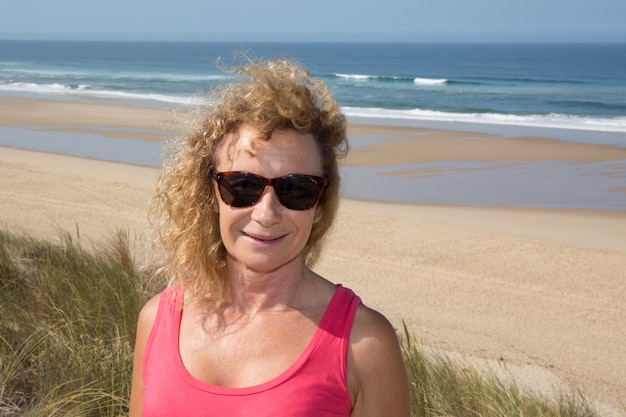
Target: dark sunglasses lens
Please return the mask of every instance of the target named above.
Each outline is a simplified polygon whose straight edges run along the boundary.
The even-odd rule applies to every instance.
[[[280,202],[286,207],[292,210],[306,210],[312,208],[317,202],[322,184],[310,177],[297,175],[291,175],[274,181],[275,191]]]
[[[237,173],[233,174],[223,175],[219,177],[218,182],[219,189],[222,200],[227,204],[234,207],[245,207],[254,205],[258,201],[262,194],[265,187],[264,180],[252,174],[246,173]]]

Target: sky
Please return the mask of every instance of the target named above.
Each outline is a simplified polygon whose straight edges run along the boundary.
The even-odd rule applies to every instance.
[[[304,2],[295,0],[16,0],[0,0],[0,39],[104,40],[283,41],[480,42],[626,42],[626,0],[315,0]]]

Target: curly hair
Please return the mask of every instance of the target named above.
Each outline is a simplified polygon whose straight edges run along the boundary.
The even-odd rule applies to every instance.
[[[216,90],[217,104],[206,112],[199,127],[193,130],[177,148],[169,164],[164,165],[153,202],[153,212],[157,219],[158,240],[165,252],[165,262],[161,271],[165,273],[171,285],[183,285],[191,292],[191,296],[205,298],[219,306],[223,299],[227,276],[226,261],[226,250],[221,240],[218,214],[214,208],[217,204],[217,197],[209,174],[214,167],[214,155],[221,140],[225,135],[237,132],[242,125],[252,126],[260,132],[259,140],[269,140],[275,130],[290,129],[314,135],[321,152],[324,173],[330,183],[319,201],[311,233],[302,253],[305,264],[310,267],[318,260],[324,238],[334,221],[338,207],[340,180],[337,159],[343,157],[348,150],[346,119],[325,83],[310,77],[309,73],[297,65],[284,60],[251,61],[245,67],[236,67],[237,81]]]

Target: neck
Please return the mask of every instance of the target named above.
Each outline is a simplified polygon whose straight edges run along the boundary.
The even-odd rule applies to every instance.
[[[229,266],[229,276],[226,287],[226,304],[229,308],[233,308],[244,314],[252,314],[262,311],[277,311],[295,308],[299,306],[298,296],[302,287],[315,274],[304,265],[300,257],[277,270],[273,271],[254,271],[232,261]]]

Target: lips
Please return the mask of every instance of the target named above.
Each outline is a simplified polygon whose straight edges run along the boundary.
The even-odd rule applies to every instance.
[[[256,245],[266,246],[270,246],[275,244],[281,241],[286,235],[275,235],[269,236],[252,234],[244,232],[242,232],[245,238],[252,243]]]

